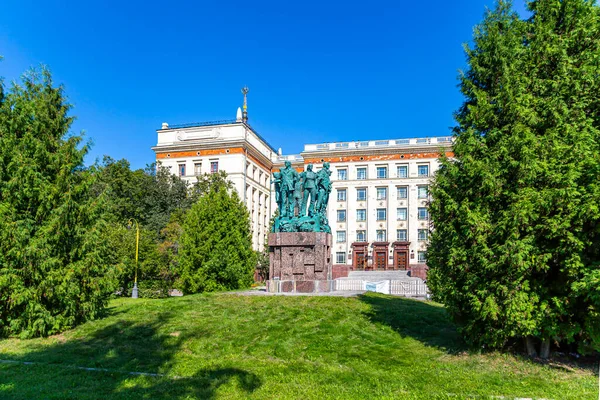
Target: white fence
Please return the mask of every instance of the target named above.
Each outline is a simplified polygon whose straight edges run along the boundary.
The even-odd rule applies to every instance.
[[[373,291],[388,294],[398,295],[408,297],[427,297],[428,293],[428,289],[425,283],[420,280],[392,280],[372,282],[361,280],[351,280],[339,279],[335,281],[335,291]]]

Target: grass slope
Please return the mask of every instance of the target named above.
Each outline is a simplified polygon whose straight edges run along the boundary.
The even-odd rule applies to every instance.
[[[315,297],[271,297],[216,294],[157,300],[118,299],[112,302],[109,317],[83,325],[62,335],[44,339],[27,340],[9,339],[0,341],[0,359],[34,362],[30,365],[0,363],[0,399],[184,399],[241,398],[270,399],[380,398],[401,399],[487,398],[494,396],[566,399],[594,399],[597,395],[597,380],[593,371],[581,369],[569,370],[540,365],[511,355],[466,353],[443,308],[436,304],[374,294],[353,298]],[[128,375],[126,371],[167,374],[163,377]],[[74,367],[108,368],[109,372],[79,370]]]

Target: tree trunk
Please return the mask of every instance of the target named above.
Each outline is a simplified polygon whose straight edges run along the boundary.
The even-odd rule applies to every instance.
[[[533,337],[529,336],[525,338],[524,339],[526,348],[528,356],[533,358],[537,357],[537,353]]]
[[[546,359],[549,357],[550,353],[550,339],[545,339],[542,341],[540,353],[540,358],[545,359]]]

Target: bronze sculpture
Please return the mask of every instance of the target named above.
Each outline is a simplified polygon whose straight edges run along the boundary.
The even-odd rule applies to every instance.
[[[317,172],[313,172],[313,165],[309,164],[306,171],[300,174],[292,167],[290,162],[286,161],[283,169],[273,174],[273,179],[276,201],[279,211],[279,216],[275,218],[275,223],[273,227],[273,232],[331,232],[326,215],[327,203],[332,187],[330,178],[331,172],[329,168],[329,163],[324,163],[323,168]]]

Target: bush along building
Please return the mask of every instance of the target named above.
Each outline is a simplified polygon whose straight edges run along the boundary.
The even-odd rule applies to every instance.
[[[284,155],[265,140],[248,122],[246,97],[247,89],[244,93],[244,105],[233,120],[171,125],[165,123],[157,130],[158,142],[154,149],[158,162],[191,183],[196,182],[196,175],[225,171],[250,213],[253,236],[253,245],[256,250],[264,249],[271,217],[277,208],[272,175],[283,168],[287,161],[297,172],[304,172],[310,163],[318,171],[328,162],[331,173],[332,191],[327,210],[327,217],[333,236],[331,255],[333,263],[333,278],[344,277],[351,271],[374,270],[408,270],[412,276],[426,278],[426,252],[430,226],[428,212],[428,183],[438,167],[438,157],[443,153],[452,157],[452,137],[409,138],[306,144],[300,154]]]

